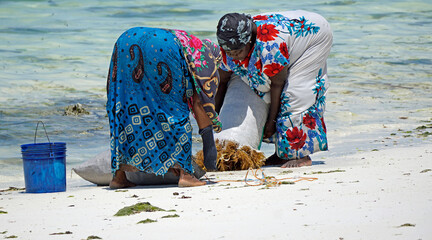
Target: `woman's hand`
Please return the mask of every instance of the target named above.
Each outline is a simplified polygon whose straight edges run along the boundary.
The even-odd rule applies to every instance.
[[[203,144],[203,153],[204,159],[203,161],[205,166],[208,171],[213,171],[217,170],[217,150],[214,139],[213,134],[213,129],[212,125],[210,125],[202,129],[199,129],[199,134],[201,135]]]

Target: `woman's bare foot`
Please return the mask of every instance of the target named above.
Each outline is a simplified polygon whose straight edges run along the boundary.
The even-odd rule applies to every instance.
[[[302,158],[301,159],[289,160],[280,167],[283,168],[293,168],[306,166],[310,166],[312,165],[312,161],[310,157],[308,156]]]
[[[124,188],[135,187],[136,185],[128,180],[126,177],[125,171],[119,169],[119,170],[116,171],[113,178],[110,183],[109,186],[111,189],[119,189]]]
[[[283,159],[278,157],[276,153],[275,153],[269,157],[265,160],[265,166],[275,166],[282,165],[286,163],[287,163],[288,160]]]
[[[180,174],[178,185],[180,187],[192,187],[206,185],[206,182],[202,181],[201,181],[194,176],[183,171],[185,170],[182,169],[175,169],[177,170],[181,173]]]

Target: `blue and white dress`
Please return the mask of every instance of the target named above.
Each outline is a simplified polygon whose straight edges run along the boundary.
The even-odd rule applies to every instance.
[[[223,57],[222,70],[231,71],[239,76],[248,83],[252,90],[266,102],[270,104],[270,78],[280,72],[284,67],[288,65],[288,76],[281,97],[281,106],[276,125],[277,131],[272,140],[276,145],[276,152],[279,157],[285,159],[298,159],[316,152],[327,150],[327,142],[326,129],[324,121],[325,101],[326,92],[329,86],[328,81],[326,61],[332,45],[332,33],[329,23],[321,16],[315,13],[300,10],[294,11],[267,13],[254,16],[253,20],[257,27],[256,42],[247,58],[242,61],[233,60],[222,51]]]
[[[216,131],[221,127],[217,115],[214,111],[214,97],[218,84],[217,70],[220,59],[220,52],[219,48],[206,39],[202,41],[194,36],[180,30],[172,30],[142,27],[137,27],[128,30],[119,37],[114,47],[107,82],[107,110],[110,127],[112,166],[113,174],[123,164],[131,165],[141,171],[162,175],[166,173],[168,169],[176,164],[189,173],[194,172],[191,164],[192,134],[192,128],[189,117],[192,104],[191,100],[195,90],[204,105],[204,109],[212,121]]]

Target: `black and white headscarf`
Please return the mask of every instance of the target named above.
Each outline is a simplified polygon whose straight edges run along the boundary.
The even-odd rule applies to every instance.
[[[220,46],[226,51],[236,50],[242,48],[250,41],[252,33],[252,18],[248,15],[237,13],[230,13],[223,16],[219,21],[217,28],[217,39]]]

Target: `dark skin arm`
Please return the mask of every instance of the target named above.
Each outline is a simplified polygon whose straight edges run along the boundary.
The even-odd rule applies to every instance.
[[[211,120],[206,113],[198,96],[196,92],[197,91],[194,91],[193,100],[193,105],[192,110],[194,114],[199,129],[202,129],[212,124]]]
[[[220,110],[223,104],[224,98],[227,90],[227,86],[229,81],[232,74],[232,72],[228,72],[220,69],[218,70],[219,74],[219,80],[220,80],[217,92],[215,98],[215,109],[218,114],[220,113]]]
[[[280,109],[281,101],[281,94],[283,90],[288,74],[288,66],[285,66],[279,73],[272,77],[270,77],[271,83],[270,90],[271,100],[269,112],[267,120],[265,125],[264,132],[264,138],[271,137],[276,131],[276,119]]]

